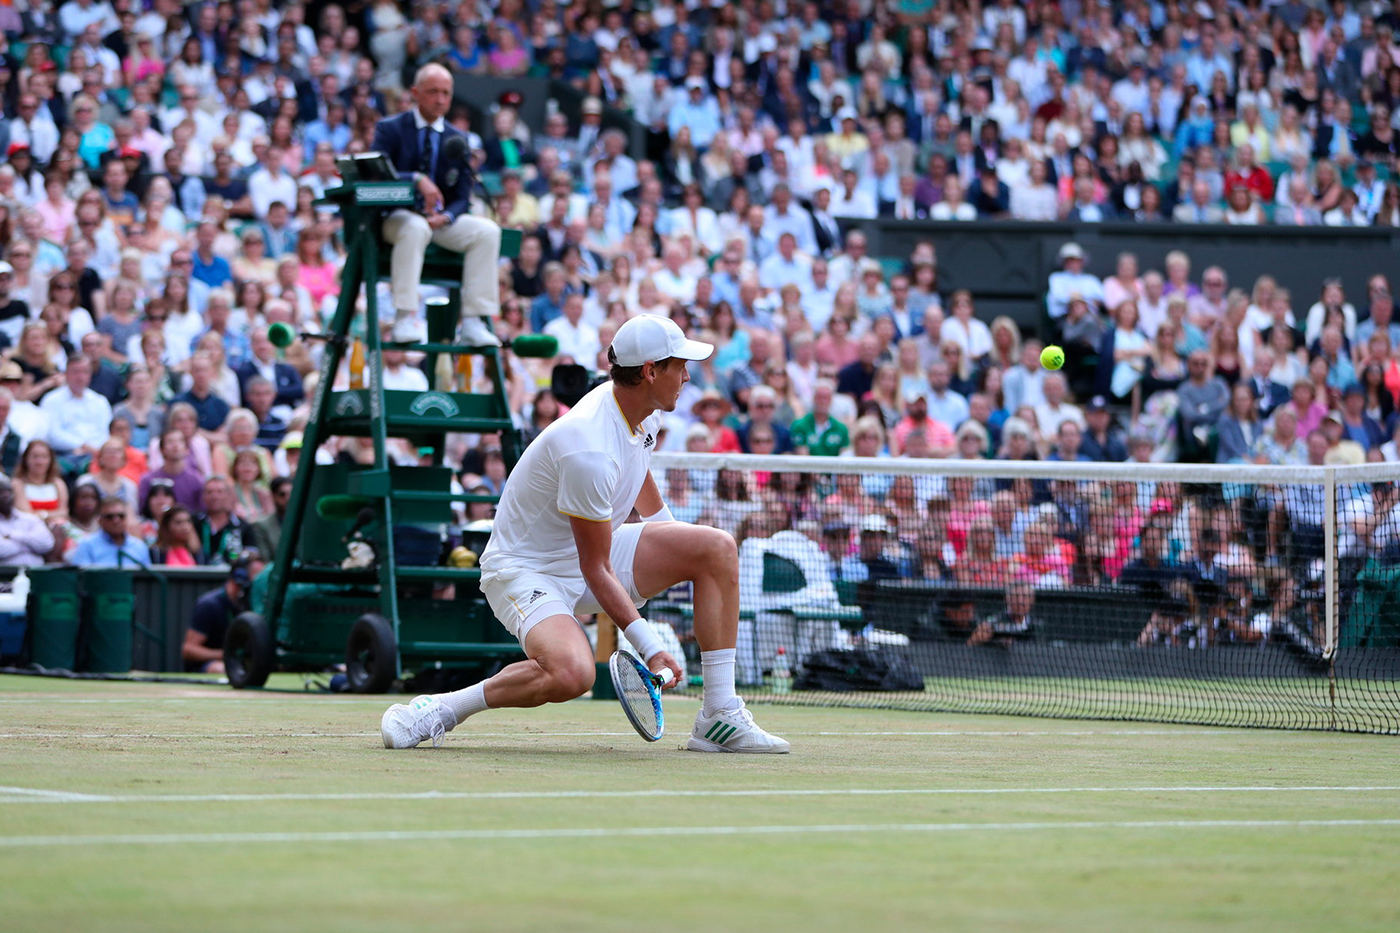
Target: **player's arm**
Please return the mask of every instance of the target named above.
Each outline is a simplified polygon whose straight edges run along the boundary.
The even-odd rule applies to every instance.
[[[602,610],[609,616],[638,651],[649,668],[656,672],[663,667],[671,669],[674,684],[680,678],[681,670],[674,658],[662,648],[660,641],[639,614],[629,594],[616,575],[610,563],[612,536],[611,523],[594,521],[570,515],[570,523],[578,553],[582,575]]]
[[[634,507],[643,522],[674,521],[674,517],[665,503],[653,476],[648,473],[636,499]]]
[[[601,608],[623,629],[640,617],[629,595],[616,575],[610,561],[612,534],[611,522],[601,522],[570,515],[570,524],[579,556],[581,573]]]

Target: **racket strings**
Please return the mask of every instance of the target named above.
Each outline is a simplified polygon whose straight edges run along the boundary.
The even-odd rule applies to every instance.
[[[659,736],[662,725],[652,694],[652,688],[630,660],[614,658],[612,665],[615,688],[621,701],[635,725],[650,738]]]
[[[624,698],[628,706],[641,723],[651,732],[656,732],[658,725],[650,690],[635,671],[631,671],[624,679]]]

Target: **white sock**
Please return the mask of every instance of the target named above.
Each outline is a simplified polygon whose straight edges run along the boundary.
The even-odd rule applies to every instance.
[[[452,693],[440,694],[435,696],[455,717],[455,721],[450,724],[444,721],[444,726],[450,730],[472,715],[483,711],[489,708],[484,693],[484,681]]]
[[[701,651],[701,662],[703,681],[703,703],[702,714],[708,716],[720,711],[735,708],[737,697],[735,690],[735,672],[736,648]]]

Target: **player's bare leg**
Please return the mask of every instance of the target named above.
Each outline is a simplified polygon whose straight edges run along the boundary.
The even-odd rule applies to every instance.
[[[694,630],[700,649],[705,698],[687,747],[697,751],[787,753],[789,743],[759,728],[734,690],[737,633],[739,617],[739,577],[737,547],[732,536],[718,529],[679,522],[648,523],[642,530],[633,564],[633,576],[638,593],[651,597],[679,583],[693,582]]]
[[[542,620],[528,631],[524,646],[528,659],[509,665],[484,683],[484,697],[489,708],[531,708],[554,702],[565,702],[581,696],[592,688],[596,671],[594,653],[587,637],[575,618],[570,615],[555,615]]]
[[[680,522],[659,522],[646,525],[642,530],[633,565],[633,576],[638,592],[650,598],[681,582],[694,581],[694,632],[701,650],[732,649],[736,646],[739,615],[739,577],[737,547],[733,538],[719,529]]]
[[[381,719],[381,734],[387,748],[410,748],[427,741],[440,745],[445,734],[473,714],[497,707],[527,708],[574,699],[591,689],[595,676],[593,650],[574,616],[560,614],[545,618],[530,629],[525,640],[527,659],[510,665],[488,680],[452,693],[417,697],[408,704],[394,704]]]

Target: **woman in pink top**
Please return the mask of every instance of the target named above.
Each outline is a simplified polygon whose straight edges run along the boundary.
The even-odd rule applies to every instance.
[[[165,62],[156,51],[153,37],[145,33],[137,32],[135,49],[129,53],[123,69],[128,87],[152,77],[163,78],[166,70]]]
[[[509,27],[499,29],[496,47],[487,55],[491,74],[500,77],[510,77],[522,75],[528,70],[530,63],[529,56],[521,45],[515,33]]]
[[[289,116],[280,115],[272,121],[269,134],[271,145],[281,148],[284,152],[283,165],[286,171],[294,177],[299,176],[307,161],[303,146],[295,134],[293,122]]]
[[[307,229],[300,232],[297,242],[297,256],[299,264],[298,283],[310,293],[314,306],[319,307],[327,296],[336,296],[339,292],[339,275],[335,264],[324,259],[322,252],[322,240],[319,234],[313,230]]]
[[[842,299],[853,299],[854,286],[848,283],[838,289],[836,309],[828,320],[826,328],[815,342],[815,357],[819,364],[830,365],[841,368],[856,360],[859,352],[856,341],[849,338],[852,317],[842,311]]]
[[[1313,430],[1319,427],[1328,410],[1326,406],[1316,399],[1317,391],[1314,384],[1306,379],[1300,379],[1293,386],[1291,402],[1286,403],[1294,409],[1298,417],[1298,436],[1305,437]]]
[[[46,197],[36,204],[35,208],[42,219],[44,236],[51,241],[60,243],[65,242],[69,231],[73,228],[75,217],[76,203],[65,194],[63,177],[54,171],[45,176],[45,187]]]

